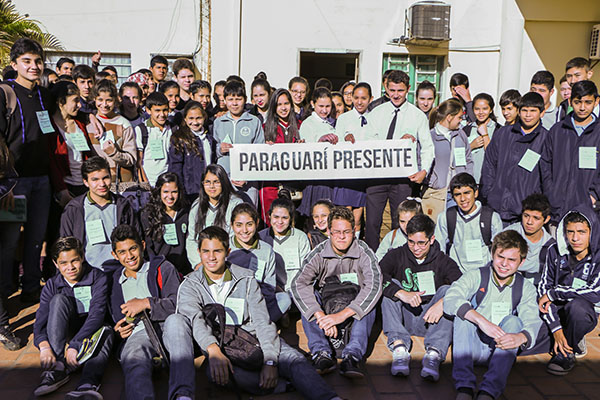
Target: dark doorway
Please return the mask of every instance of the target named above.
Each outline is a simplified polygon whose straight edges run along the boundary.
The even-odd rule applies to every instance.
[[[358,63],[359,53],[323,53],[311,51],[300,51],[300,75],[307,79],[312,90],[316,81],[320,78],[327,78],[332,82],[334,91],[338,91],[345,82],[350,81],[356,81],[358,76]]]

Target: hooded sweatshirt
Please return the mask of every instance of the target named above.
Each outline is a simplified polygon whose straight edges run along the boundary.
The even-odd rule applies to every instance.
[[[538,289],[538,296],[542,297],[545,293],[552,302],[548,314],[543,314],[543,318],[552,332],[562,328],[558,312],[558,308],[555,302],[565,303],[575,298],[581,297],[595,304],[600,303],[600,243],[600,236],[598,219],[593,211],[585,205],[580,205],[566,214],[560,222],[557,231],[557,242],[549,248],[546,263]],[[579,262],[570,251],[564,230],[564,219],[573,212],[578,212],[586,218],[590,227],[589,253]]]

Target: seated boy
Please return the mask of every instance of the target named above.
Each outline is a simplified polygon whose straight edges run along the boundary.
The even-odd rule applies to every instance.
[[[145,244],[137,231],[128,225],[118,225],[111,234],[113,255],[120,265],[114,272],[111,279],[110,311],[115,324],[114,329],[124,341],[120,348],[119,357],[123,371],[126,396],[129,400],[155,398],[152,381],[153,358],[160,355],[150,338],[146,325],[151,326],[159,338],[163,340],[170,357],[169,390],[169,399],[190,399],[194,397],[195,385],[193,362],[193,349],[188,321],[180,315],[175,314],[176,302],[180,279],[175,267],[162,256],[157,257],[149,261],[144,259]],[[144,322],[137,319],[146,311],[150,321]],[[185,361],[192,359],[191,365]]]
[[[40,349],[40,360],[43,370],[41,383],[33,393],[38,396],[53,392],[69,380],[69,374],[80,366],[78,354],[85,339],[88,339],[103,326],[108,298],[107,287],[107,278],[103,272],[92,267],[84,261],[84,252],[82,243],[74,237],[62,237],[54,245],[50,254],[59,273],[47,281],[42,291],[34,325],[34,345]],[[98,392],[104,370],[109,357],[113,339],[112,332],[108,331],[96,354],[83,363],[82,375],[76,390],[67,394],[67,399],[78,398],[85,395],[89,398],[102,398]]]
[[[444,313],[454,316],[453,353],[453,377],[458,394],[457,400],[465,400],[472,399],[477,385],[477,379],[474,369],[474,364],[485,364],[488,368],[479,387],[478,400],[489,400],[498,398],[505,388],[508,376],[520,348],[530,348],[534,345],[541,322],[536,305],[536,291],[534,285],[522,277],[517,271],[524,261],[527,254],[527,243],[516,231],[504,231],[494,237],[492,248],[492,262],[480,269],[467,271],[447,290],[444,300]]]
[[[387,233],[379,245],[376,252],[376,257],[380,262],[386,254],[391,250],[402,246],[407,242],[406,227],[410,219],[416,215],[422,213],[421,203],[413,199],[406,199],[398,207],[399,227]]]
[[[426,353],[423,359],[421,377],[435,381],[439,380],[439,366],[446,356],[452,337],[452,321],[443,315],[443,298],[449,286],[460,277],[461,273],[456,263],[441,251],[439,245],[434,236],[435,223],[428,216],[421,214],[413,217],[406,226],[408,241],[404,246],[389,251],[380,263],[384,281],[382,308],[383,330],[388,339],[388,347],[392,350],[393,358],[391,370],[392,375],[409,376],[410,352],[412,345],[411,335],[424,337]]]
[[[467,173],[460,173],[452,178],[449,185],[450,192],[457,205],[449,208],[443,213],[439,215],[435,231],[435,236],[442,250],[456,262],[463,273],[469,270],[479,268],[491,260],[489,249],[493,237],[502,230],[502,221],[499,215],[490,208],[482,205],[477,199],[479,193],[475,179]]]
[[[205,229],[199,234],[198,244],[202,267],[189,274],[181,285],[178,296],[178,312],[192,322],[193,336],[203,352],[207,355],[210,378],[216,384],[225,386],[231,383],[235,377],[235,386],[254,394],[280,393],[285,391],[286,381],[290,381],[303,397],[309,399],[339,399],[331,387],[324,382],[300,353],[285,343],[278,335],[275,326],[269,319],[269,315],[261,291],[252,271],[237,266],[226,261],[229,250],[229,236],[222,228],[212,226]],[[219,346],[219,341],[213,333],[203,312],[206,305],[217,303],[222,305],[227,313],[228,324],[235,325],[244,330],[258,340],[263,356],[263,364],[254,372],[233,363]],[[193,364],[193,356],[189,356],[188,362]]]
[[[551,223],[555,226],[568,211],[581,204],[592,206],[594,202],[600,198],[600,190],[598,176],[597,152],[600,147],[600,137],[597,133],[598,118],[592,111],[599,103],[599,97],[597,87],[593,82],[585,80],[575,83],[572,87],[572,93],[569,101],[574,110],[559,123],[555,124],[549,132],[545,141],[540,161],[540,166],[543,192],[548,198],[552,207]]]
[[[153,92],[146,98],[145,105],[150,117],[143,123],[135,127],[136,143],[138,151],[138,169],[141,181],[150,183],[151,187],[155,185],[157,179],[160,175],[168,170],[168,156],[172,132],[170,127],[167,122],[169,111],[169,101],[163,93],[157,92]]]
[[[539,71],[534,74],[531,80],[530,87],[530,92],[537,93],[541,95],[543,99],[543,106],[541,119],[543,127],[548,130],[557,122],[557,115],[559,108],[555,106],[552,108],[551,98],[555,91],[554,87],[555,79],[551,72],[543,70],[545,71]]]
[[[499,103],[501,107],[501,111],[503,116],[505,120],[505,126],[514,124],[517,120],[518,114],[518,106],[521,96],[518,90],[513,89],[509,89],[502,94],[500,98]]]
[[[532,193],[542,193],[539,160],[548,131],[542,126],[541,117],[544,111],[544,101],[541,95],[534,93],[525,93],[519,103],[519,120],[512,125],[500,128],[493,136],[485,152],[480,184],[482,197],[487,200],[488,205],[501,216],[504,226],[517,222],[521,212],[521,203],[525,197]]]
[[[537,287],[541,278],[541,274],[545,264],[549,248],[555,241],[548,231],[543,226],[549,222],[551,209],[550,204],[546,196],[542,194],[536,193],[525,198],[522,202],[522,206],[521,221],[508,226],[505,230],[513,230],[519,233],[526,241],[528,245],[528,251],[526,259],[518,270],[522,275]]]
[[[232,80],[227,83],[224,88],[224,96],[228,112],[224,115],[215,119],[213,127],[213,134],[216,141],[217,159],[218,164],[224,167],[229,175],[230,169],[229,150],[236,144],[248,144],[252,143],[261,144],[265,144],[264,134],[261,122],[257,117],[250,114],[244,109],[247,97],[243,84],[236,80]],[[237,189],[246,192],[251,199],[254,205],[258,205],[258,187],[256,182],[231,181]]]
[[[596,327],[598,317],[594,305],[600,301],[600,271],[598,255],[598,235],[596,230],[600,228],[595,212],[585,206],[580,206],[566,214],[559,225],[557,232],[557,242],[550,247],[539,287],[539,308],[553,338],[553,346],[554,354],[547,367],[548,372],[555,375],[565,375],[575,366],[575,354],[585,354],[586,349],[584,337]]]
[[[336,360],[332,355],[332,347],[328,338],[338,338],[338,329],[342,323],[352,322],[350,336],[342,352],[341,374],[351,378],[364,377],[359,365],[367,349],[368,339],[376,314],[375,307],[381,295],[382,276],[375,255],[365,242],[355,238],[355,222],[352,211],[344,207],[334,207],[328,217],[328,225],[331,235],[329,239],[317,245],[305,258],[302,269],[292,282],[291,290],[294,301],[302,315],[302,323],[317,372],[323,374],[335,370]],[[325,314],[322,298],[323,292],[329,285],[349,282],[351,287],[358,287],[358,293],[342,310]]]
[[[105,261],[111,259],[111,245],[109,241],[110,232],[119,224],[130,224],[137,229],[138,225],[137,217],[129,201],[121,195],[115,194],[110,191],[111,175],[108,161],[98,156],[94,156],[84,161],[81,168],[81,173],[84,185],[88,188],[88,192],[73,199],[67,204],[61,217],[60,237],[74,236],[84,245],[86,260],[92,267],[101,268]]]

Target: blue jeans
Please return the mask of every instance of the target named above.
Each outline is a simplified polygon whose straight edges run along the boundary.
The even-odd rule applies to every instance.
[[[40,255],[43,241],[45,237],[50,206],[51,196],[50,182],[47,176],[18,178],[17,184],[13,190],[13,195],[25,195],[27,199],[27,219],[24,225],[23,273],[22,284],[24,293],[31,293],[40,289],[41,270],[40,265]],[[19,238],[21,223],[0,223],[0,262],[1,282],[0,292],[4,295],[10,295],[13,291],[13,275],[15,254]]]
[[[342,352],[342,358],[351,355],[361,361],[367,349],[369,336],[376,317],[376,310],[375,308],[360,319],[354,319],[351,329],[349,342],[345,346]],[[321,351],[332,352],[332,348],[330,343],[324,332],[318,325],[315,319],[308,321],[302,315],[301,319],[304,331],[307,337],[309,349],[313,355]],[[315,296],[320,305],[321,301],[319,293],[315,290]]]
[[[58,361],[62,361],[66,367],[66,364],[64,356],[65,346],[67,344],[69,337],[73,336],[81,327],[85,321],[85,318],[80,318],[77,312],[77,308],[73,297],[66,296],[62,294],[56,294],[50,301],[47,328],[48,341]],[[112,329],[111,332],[104,342],[98,353],[83,364],[82,371],[82,375],[78,386],[85,384],[89,384],[97,386],[101,383],[102,378],[110,353],[113,341]]]
[[[171,314],[163,324],[163,340],[171,361],[169,376],[169,399],[173,399],[178,395],[186,395],[192,397],[195,392],[195,371],[193,363],[194,358],[191,326],[188,320],[183,315]],[[126,398],[132,400],[146,400],[155,398],[153,389],[152,376],[153,365],[152,358],[157,355],[145,329],[136,332],[126,339],[120,353],[120,360],[125,378]]]
[[[452,337],[453,322],[444,316],[435,324],[431,324],[425,323],[423,317],[429,308],[444,297],[449,285],[444,285],[437,289],[435,294],[428,304],[414,308],[400,300],[396,301],[383,296],[382,307],[383,330],[388,340],[388,345],[392,350],[394,341],[400,340],[406,345],[409,350],[412,348],[412,342],[411,335],[424,337],[425,348],[433,347],[441,353],[443,359],[445,359]]]
[[[235,383],[238,387],[250,393],[257,395],[264,395],[274,393],[282,393],[285,389],[286,385],[284,380],[291,382],[295,389],[301,394],[303,398],[314,400],[329,400],[337,396],[335,392],[316,372],[312,366],[300,352],[290,346],[282,339],[280,339],[280,352],[278,360],[278,373],[281,378],[275,388],[267,390],[260,387],[260,372],[256,371],[248,371],[236,366],[233,367]],[[211,382],[210,371],[210,366],[207,370]]]
[[[470,388],[475,391],[476,387],[476,376],[474,372],[474,364],[488,365],[488,369],[485,374],[479,388],[489,393],[496,398],[500,396],[506,385],[507,379],[513,364],[516,359],[518,348],[507,350],[496,348],[494,340],[482,332],[475,324],[457,317],[454,322],[453,363],[453,376],[456,388]],[[503,319],[499,325],[505,333],[520,333],[523,328],[523,323],[517,316],[509,315]]]

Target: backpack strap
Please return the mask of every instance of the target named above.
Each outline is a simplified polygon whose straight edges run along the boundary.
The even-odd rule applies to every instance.
[[[399,229],[401,228],[397,228],[393,230],[391,243],[393,244],[394,241],[398,231],[398,229]]]
[[[493,211],[489,206],[483,206],[481,211],[480,220],[480,227],[482,238],[487,247],[491,246],[492,240],[492,232],[491,230]]]
[[[544,244],[540,250],[539,256],[540,270],[541,271],[542,271],[544,266],[545,266],[549,247],[555,243],[557,241],[553,238],[551,238]]]
[[[491,272],[491,265],[487,265],[484,267],[480,268],[480,282],[479,287],[477,291],[472,300],[472,304],[475,310],[481,303],[486,295]]]
[[[448,235],[448,240],[446,246],[446,254],[449,254],[451,247],[452,247],[455,234],[456,225],[457,221],[458,207],[454,206],[449,208],[446,212],[447,231]]]
[[[159,264],[157,271],[157,283],[160,290],[162,291],[163,285],[163,281],[161,269],[161,267]]]
[[[511,297],[512,303],[512,314],[517,316],[517,308],[522,298],[524,282],[525,278],[519,273],[514,274],[515,280],[512,289]]]
[[[6,83],[0,83],[0,89],[3,93],[5,98],[6,106],[7,111],[5,117],[7,121],[7,127],[9,127],[11,118],[14,112],[17,107],[17,97],[14,91],[13,87]],[[8,136],[8,128],[6,134]]]
[[[470,137],[472,130],[473,126],[471,124],[467,124],[466,126],[462,128],[465,133],[467,137]]]
[[[147,146],[148,140],[149,135],[147,126],[146,126],[145,122],[143,122],[136,126],[139,126],[142,136],[141,138],[142,142],[143,149],[145,150],[146,146]]]

